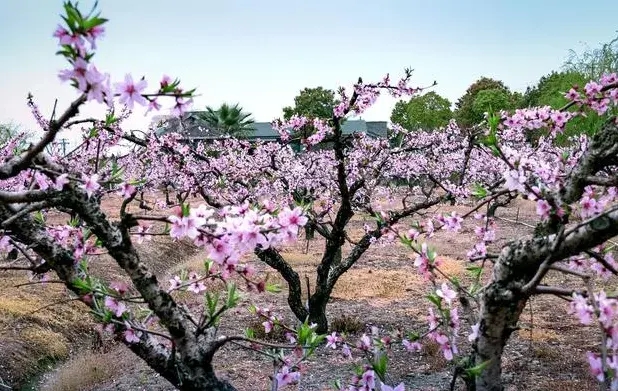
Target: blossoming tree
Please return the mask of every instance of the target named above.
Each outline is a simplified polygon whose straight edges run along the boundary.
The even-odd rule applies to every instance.
[[[564,110],[537,108],[488,116],[485,124],[465,132],[452,124],[442,131],[409,133],[396,128],[397,146],[361,135],[343,136],[340,123],[347,116],[364,112],[384,90],[396,96],[416,94],[420,89],[408,87],[410,73],[393,86],[388,77],[376,84],[357,83],[351,91],[339,90],[340,101],[330,121],[313,120],[314,134],[302,141],[307,150],[298,154],[286,145],[225,140],[195,147],[180,143],[177,135],[157,136],[153,133],[124,132],[120,126],[129,111],[115,112],[117,102],[130,109],[136,104],[160,111],[163,99],[171,99],[173,114],[181,114],[189,105],[194,92],[181,90],[179,81],[164,76],[151,93],[146,80],[128,76],[112,86],[110,75],[100,72],[92,61],[96,41],[103,33],[106,20],[91,12],[84,16],[72,3],[66,2],[63,25],[55,33],[70,67],[59,74],[80,93],[64,112],[46,120],[30,98],[28,102],[44,136],[25,150],[18,149],[20,135],[1,146],[0,181],[0,249],[12,255],[0,268],[30,271],[41,278],[51,272],[89,308],[104,329],[117,335],[140,359],[182,390],[234,390],[233,386],[216,378],[211,359],[225,343],[286,349],[291,353],[281,356],[257,349],[274,360],[273,390],[298,380],[297,364],[311,354],[327,330],[326,305],[336,282],[374,242],[400,239],[416,256],[413,266],[432,283],[428,331],[399,337],[408,350],[417,351],[424,337],[434,339],[448,360],[458,357],[459,309],[472,327],[470,359],[459,362],[468,389],[501,391],[501,360],[504,347],[531,295],[552,294],[572,299],[571,310],[585,324],[598,321],[602,336],[599,353],[589,352],[588,358],[594,375],[607,387],[618,390],[616,348],[617,299],[602,291],[595,292],[592,276],[618,274],[617,267],[605,243],[618,233],[618,212],[615,205],[618,126],[613,116],[595,137],[573,139],[567,148],[552,143],[570,119],[591,109],[602,115],[618,101],[616,74],[588,83],[582,93],[573,89],[565,95],[573,102]],[[232,275],[259,291],[266,287],[241,260],[243,254],[254,253],[287,281],[289,306],[301,323],[291,329],[290,345],[269,345],[244,336],[220,336],[216,330],[220,316],[239,301]],[[175,277],[164,287],[140,257],[134,244],[154,234],[166,234],[175,239],[190,238],[209,255],[204,269]],[[481,286],[482,265],[475,269],[476,283],[467,287],[443,273],[427,240],[440,228],[456,234],[473,216],[481,223],[474,228],[479,240],[468,254],[470,261],[493,266],[487,284]],[[300,278],[277,248],[295,239],[304,225],[309,225],[325,239],[324,254],[318,267],[313,293],[303,302]],[[539,221],[533,234],[495,249],[495,210],[520,195],[536,202]],[[356,348],[371,353],[369,365],[347,385],[347,390],[404,390],[403,384],[394,387],[384,384],[385,364],[381,350],[393,342],[389,338],[362,336]],[[89,269],[89,263],[102,247],[132,281],[130,286],[97,278]],[[49,148],[60,130],[86,124],[83,142],[68,159]],[[409,219],[439,203],[464,201],[475,197],[480,200],[468,213],[432,216],[411,224]],[[163,202],[149,207],[142,195],[171,180],[180,192],[179,205],[170,213]],[[585,289],[577,291],[547,285],[545,277],[550,270],[581,277]],[[205,295],[208,305],[199,317],[189,312],[174,293],[180,289]],[[358,241],[348,237],[349,221],[358,212],[375,218]],[[92,100],[110,107],[105,119],[78,118],[80,106]],[[285,141],[308,122],[306,118],[296,117],[275,124]],[[115,219],[103,214],[100,201],[116,194],[124,199]],[[218,300],[206,288],[210,281],[221,281],[226,289],[225,301]],[[532,147],[526,134],[546,127],[551,132]],[[325,338],[328,347],[350,348],[336,333]],[[278,319],[266,310],[259,311],[268,330]],[[129,143],[131,152],[119,156],[109,152],[121,143]],[[141,208],[156,209],[154,214],[129,212],[139,196]],[[190,195],[202,197],[207,204],[194,207],[185,202]],[[67,225],[52,223],[56,216],[72,216]],[[382,204],[381,200],[403,199],[402,205]],[[346,255],[341,250],[347,240],[352,248]],[[312,201],[296,207],[298,199]],[[312,195],[299,197],[300,190]],[[403,180],[406,186],[391,185]]]

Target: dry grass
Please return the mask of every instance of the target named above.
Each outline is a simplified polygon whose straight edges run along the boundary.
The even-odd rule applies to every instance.
[[[354,334],[358,333],[364,329],[365,325],[358,317],[349,315],[343,315],[335,318],[330,322],[330,329],[339,333],[348,334]]]
[[[0,351],[4,358],[11,358],[0,363],[0,371],[3,375],[4,380],[19,385],[28,378],[55,361],[66,359],[69,354],[71,344],[80,340],[91,325],[88,314],[80,303],[73,302],[65,303],[41,310],[45,306],[55,302],[60,302],[68,298],[63,286],[58,284],[36,285],[14,288],[17,284],[27,282],[25,274],[17,273],[3,273],[0,283]]]
[[[112,352],[103,354],[88,354],[79,356],[61,366],[54,374],[49,383],[45,384],[41,387],[41,391],[85,391],[107,380],[111,379],[120,368],[117,352]]]
[[[418,289],[422,279],[415,274],[392,270],[378,270],[366,268],[358,268],[350,270],[340,277],[333,290],[332,297],[346,300],[365,299],[399,299],[407,296],[408,292],[412,290]]]

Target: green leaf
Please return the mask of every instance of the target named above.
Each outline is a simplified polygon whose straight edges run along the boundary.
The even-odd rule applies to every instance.
[[[483,271],[483,267],[479,266],[469,266],[465,268],[469,273],[470,271],[470,275],[477,279],[480,277]]]
[[[183,203],[181,207],[182,212],[182,216],[185,217],[189,216],[190,212],[190,207],[189,203]]]
[[[490,362],[490,360],[488,360],[474,367],[465,369],[465,371],[471,378],[475,378],[481,374],[483,370],[487,367]]]
[[[246,337],[251,339],[255,339],[255,333],[253,329],[251,328],[246,328],[244,331],[244,333]]]
[[[34,218],[37,223],[44,224],[45,222],[45,217],[42,211],[36,211],[34,214]]]
[[[280,284],[272,283],[267,283],[265,287],[265,290],[270,293],[279,293],[282,291],[281,286]]]
[[[237,306],[238,302],[240,299],[240,295],[238,292],[234,283],[229,283],[227,289],[227,300],[226,307],[229,308],[233,308]]]
[[[432,294],[427,295],[428,300],[430,301],[439,308],[441,308],[441,298],[435,294],[434,293],[430,293]]]
[[[381,353],[377,354],[372,365],[373,369],[381,380],[384,381],[385,379],[388,362],[388,356],[383,352],[379,352]]]
[[[481,185],[479,183],[475,183],[474,185],[473,183],[473,188],[471,194],[476,197],[480,199],[484,198],[488,195],[488,191]]]

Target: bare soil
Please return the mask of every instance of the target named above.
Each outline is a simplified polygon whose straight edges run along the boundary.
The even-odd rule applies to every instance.
[[[11,288],[23,276],[13,275],[8,279],[0,277],[0,373],[3,379],[18,384],[30,375],[26,368],[52,352],[67,362],[45,376],[37,387],[42,390],[84,391],[175,390],[170,384],[156,375],[122,345],[114,345],[103,351],[93,352],[87,347],[90,323],[83,307],[64,304],[37,313],[43,320],[24,314],[55,299],[50,290],[62,298],[62,289],[55,286]],[[595,390],[598,386],[588,371],[585,352],[599,344],[594,328],[581,327],[567,312],[568,303],[553,296],[540,296],[532,299],[521,320],[520,329],[513,334],[506,349],[503,366],[506,390],[548,391]],[[362,322],[356,337],[375,326],[387,332],[394,329],[426,331],[427,301],[423,298],[430,289],[414,269],[412,253],[399,244],[371,247],[357,264],[338,282],[328,308],[329,320],[334,321],[345,316]],[[391,384],[404,382],[409,390],[448,390],[453,368],[435,347],[429,345],[420,353],[409,353],[395,346],[389,363]],[[220,378],[229,379],[239,390],[267,390],[273,365],[257,353],[226,346],[216,356],[215,367]],[[143,256],[165,281],[182,267],[192,269],[203,265],[204,257],[188,244],[174,243],[163,237],[155,237],[151,243],[141,246]],[[321,346],[308,362],[300,385],[288,388],[303,390],[327,390],[334,379],[348,380],[359,360],[346,360],[337,352]],[[241,306],[224,317],[220,331],[222,335],[239,334],[256,320],[247,310],[248,304],[267,306],[293,323],[286,301],[286,288],[277,294],[245,293]],[[463,280],[467,280],[465,254],[475,241],[471,223],[461,236],[439,231],[431,240],[443,262],[442,270]],[[535,219],[534,208],[524,200],[499,211],[497,246],[528,234]],[[316,239],[307,243],[303,240],[283,250],[283,255],[301,275],[313,281],[316,266],[322,254],[323,241]],[[45,332],[55,332],[65,348],[47,346],[44,355],[25,348]],[[119,271],[111,261],[102,257],[95,273],[110,277],[118,277]],[[350,236],[357,239],[362,233],[364,218],[356,217],[351,224]],[[256,259],[248,259],[261,274],[269,273],[271,282],[279,277]],[[549,280],[561,286],[578,286],[575,279],[552,275]],[[464,352],[469,350],[466,337],[471,329],[463,321],[459,349]],[[435,208],[444,212],[469,210],[462,207]],[[198,300],[193,298],[188,305],[198,305]],[[9,303],[20,310],[8,310]],[[54,338],[40,337],[47,342]]]

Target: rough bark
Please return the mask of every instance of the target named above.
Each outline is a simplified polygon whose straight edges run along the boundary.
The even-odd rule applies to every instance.
[[[486,367],[476,381],[476,391],[500,391],[504,389],[501,379],[501,361],[503,350],[511,334],[516,328],[520,315],[535,287],[541,280],[549,265],[562,260],[603,243],[618,234],[618,209],[612,209],[561,234],[568,219],[550,219],[548,223],[539,224],[532,239],[514,241],[504,247],[495,263],[491,282],[484,288],[481,299],[479,336],[474,346],[476,355],[475,360],[477,365],[487,363]],[[597,173],[605,167],[618,163],[618,130],[612,117],[592,140],[590,146],[578,164],[569,175],[564,188],[558,196],[563,204],[571,204],[581,198],[589,176]]]
[[[126,345],[153,369],[181,390],[205,390],[228,391],[236,390],[230,384],[217,378],[211,364],[213,352],[208,352],[195,336],[185,316],[168,293],[160,288],[156,278],[141,260],[130,240],[127,229],[118,224],[112,224],[101,211],[95,199],[88,199],[84,193],[73,188],[69,188],[58,194],[54,201],[61,207],[71,208],[85,221],[119,265],[129,276],[138,291],[169,332],[175,346],[175,352],[171,351],[147,333],[143,333],[140,342]],[[72,284],[77,277],[73,255],[58,245],[48,233],[27,214],[14,219],[5,227],[16,240],[28,246],[46,261],[70,290],[79,295],[83,294]],[[4,203],[0,203],[0,218],[3,222],[14,215],[14,211]],[[123,332],[122,326],[118,332]]]

